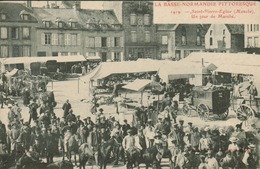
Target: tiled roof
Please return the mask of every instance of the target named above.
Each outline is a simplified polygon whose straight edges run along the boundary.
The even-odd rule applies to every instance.
[[[6,13],[7,17],[6,21],[15,21],[24,22],[37,21],[33,14],[32,15],[32,10],[24,5],[20,3],[4,3],[0,2],[0,13]],[[26,20],[26,21],[21,18],[20,14],[27,14],[31,15],[30,20]]]
[[[231,34],[244,34],[244,25],[242,24],[225,24]]]
[[[56,29],[57,25],[57,18],[58,18],[65,24],[64,28],[69,28],[68,24],[72,21],[77,23],[75,28],[82,29],[87,28],[87,23],[92,23],[97,24],[96,26],[101,23],[110,25],[116,23],[120,24],[113,10],[100,10],[80,9],[78,10],[72,9],[58,8],[60,9],[46,8],[33,8],[34,13],[40,21],[47,20],[51,22],[51,27]],[[43,25],[44,24],[40,25],[43,26]]]

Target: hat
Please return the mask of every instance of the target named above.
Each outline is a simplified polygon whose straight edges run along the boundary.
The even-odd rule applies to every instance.
[[[40,130],[45,131],[46,131],[46,128],[43,128]]]
[[[132,133],[132,131],[133,130],[129,129],[128,128],[127,133]]]
[[[92,128],[92,125],[88,124],[87,127],[88,128]]]
[[[236,128],[241,128],[243,126],[240,124],[236,124]]]
[[[148,122],[152,122],[152,119],[148,119]]]
[[[210,128],[209,127],[205,127],[204,131],[206,131],[206,132],[210,130]]]
[[[156,133],[154,137],[155,138],[161,138],[161,133]]]
[[[162,141],[157,139],[153,141],[155,142],[153,143],[158,144],[162,144]]]
[[[179,125],[177,123],[173,123],[173,126],[176,127]]]
[[[11,123],[11,126],[16,126],[17,124],[18,123],[15,122]]]
[[[253,149],[255,148],[255,145],[254,144],[250,144],[248,147],[248,148]]]
[[[212,150],[208,150],[205,154],[212,154]]]
[[[189,126],[190,125],[194,124],[192,122],[188,122]]]
[[[101,107],[99,110],[100,111],[104,111]]]
[[[185,121],[181,119],[180,121],[179,119],[179,122],[183,122]]]
[[[12,104],[8,104],[8,108],[11,108],[12,106]]]
[[[127,122],[127,120],[125,119],[122,121]]]
[[[236,137],[232,137],[228,140],[231,142],[237,142],[239,139]]]

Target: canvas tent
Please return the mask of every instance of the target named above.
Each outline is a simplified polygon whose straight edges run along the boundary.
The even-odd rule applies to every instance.
[[[189,63],[187,62],[197,63],[201,63],[203,59],[204,64],[205,63],[212,63],[216,65],[218,67],[222,65],[235,65],[260,66],[260,55],[251,54],[237,53],[215,53],[197,52],[192,52],[189,56],[181,60],[180,62]]]

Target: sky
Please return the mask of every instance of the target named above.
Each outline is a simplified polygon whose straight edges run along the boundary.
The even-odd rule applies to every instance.
[[[102,1],[81,1],[81,8],[90,9],[102,9]],[[32,6],[35,7],[41,7],[46,6],[47,2],[48,1],[32,1]],[[27,1],[3,1],[6,2],[20,3],[24,3]],[[56,2],[54,1],[49,1],[49,4]],[[60,2],[58,1],[57,1],[58,3]]]

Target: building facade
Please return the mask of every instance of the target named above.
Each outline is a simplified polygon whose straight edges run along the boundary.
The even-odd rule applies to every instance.
[[[188,56],[190,53],[204,51],[205,49],[205,44],[204,42],[206,31],[207,33],[208,25],[194,24],[164,24],[163,25],[159,25],[158,24],[157,29],[158,55],[163,59],[166,59],[179,60]]]
[[[37,42],[37,56],[57,56],[80,55],[86,56],[89,59],[100,59],[103,61],[117,61],[124,60],[123,55],[124,49],[123,43],[124,36],[122,26],[118,21],[113,10],[97,10],[81,9],[79,2],[74,4],[73,8],[34,8],[34,12],[40,22],[37,28],[37,38],[41,40]]]
[[[205,36],[205,45],[206,51],[213,52],[235,53],[244,51],[244,25],[220,24],[213,24],[209,27],[208,31]]]
[[[244,39],[245,41],[244,46],[246,51],[250,53],[253,53],[260,54],[260,32],[259,28],[260,24],[245,24],[244,26],[245,30],[244,33],[245,37]]]
[[[0,57],[4,58],[7,57],[15,57],[32,56],[36,56],[36,30],[37,20],[34,16],[32,12],[31,4],[30,1],[27,5],[15,3],[0,3]]]

